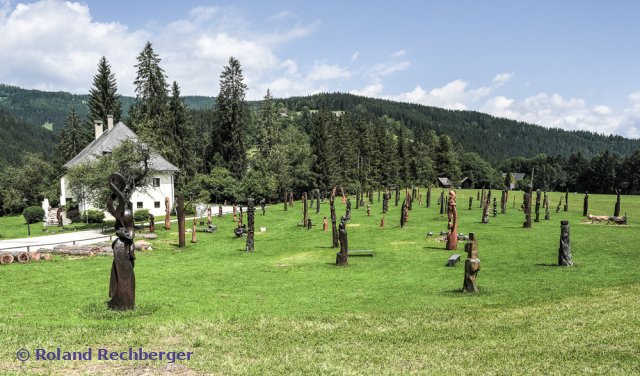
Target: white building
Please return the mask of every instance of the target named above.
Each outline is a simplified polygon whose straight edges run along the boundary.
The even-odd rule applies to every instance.
[[[148,209],[154,215],[165,215],[165,198],[169,196],[172,207],[174,203],[174,174],[180,170],[154,151],[150,150],[149,168],[154,171],[151,186],[136,189],[132,195],[131,200],[134,209]],[[135,142],[140,142],[136,134],[122,122],[113,126],[113,118],[109,116],[107,129],[103,131],[102,122],[96,122],[95,129],[95,139],[75,157],[62,166],[66,169],[94,160],[116,148],[125,140],[131,140]],[[64,206],[69,199],[78,202],[80,211],[99,208],[103,209],[105,205],[96,205],[90,202],[86,202],[80,197],[73,197],[73,193],[68,187],[66,174],[60,177],[61,191],[60,203]]]

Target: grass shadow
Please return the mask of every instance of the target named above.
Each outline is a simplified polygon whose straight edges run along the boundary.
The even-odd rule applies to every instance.
[[[79,315],[84,318],[96,320],[116,320],[150,316],[160,311],[162,307],[167,305],[154,304],[144,303],[136,305],[135,310],[121,311],[110,310],[107,306],[106,302],[100,303],[94,302],[84,307],[80,310]]]

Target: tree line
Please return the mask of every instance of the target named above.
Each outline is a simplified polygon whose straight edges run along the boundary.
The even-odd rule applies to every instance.
[[[75,108],[71,109],[60,132],[53,162],[49,164],[42,155],[26,154],[21,167],[0,166],[0,207],[3,212],[19,212],[25,205],[36,204],[46,195],[55,206],[60,190],[58,178],[64,172],[61,167],[93,140],[93,120],[100,119],[106,122],[107,114],[128,124],[143,141],[180,169],[176,182],[176,196],[184,202],[200,202],[244,201],[249,197],[277,200],[290,190],[297,195],[315,188],[325,192],[337,185],[351,191],[434,185],[437,177],[446,177],[456,184],[466,176],[475,188],[503,188],[505,180],[500,172],[535,172],[533,179],[534,188],[608,193],[617,187],[630,194],[640,191],[640,149],[623,157],[607,150],[588,158],[579,152],[564,156],[539,155],[507,158],[493,164],[481,154],[450,135],[432,128],[412,126],[411,118],[394,117],[361,103],[354,106],[332,103],[331,98],[351,98],[350,96],[326,95],[305,98],[275,99],[268,89],[262,101],[253,104],[245,100],[246,89],[240,62],[232,56],[220,75],[219,93],[208,110],[191,109],[186,105],[177,82],[170,83],[161,66],[161,59],[148,42],[137,57],[135,87],[136,99],[128,110],[124,111],[114,75],[106,58],[100,59],[87,102],[88,110],[83,118]],[[131,168],[137,161],[131,145],[126,143],[128,150],[115,150],[98,161],[68,171],[71,188],[94,187],[97,203],[105,193],[98,186],[110,173],[140,174],[141,169]],[[43,172],[34,174],[34,167]]]

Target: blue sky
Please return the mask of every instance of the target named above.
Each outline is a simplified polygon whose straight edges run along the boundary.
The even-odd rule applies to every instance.
[[[243,66],[250,99],[259,99],[269,87],[276,96],[305,95],[323,91],[339,91],[450,108],[475,110],[547,126],[640,137],[640,51],[638,47],[640,3],[629,1],[322,1],[108,1],[64,2],[57,0],[26,1],[0,0],[0,82],[24,87],[87,93],[100,56],[105,55],[112,65],[121,94],[132,95],[135,57],[147,39],[153,43],[169,79],[178,81],[185,94],[216,95],[218,88],[218,77],[229,56],[237,56]]]

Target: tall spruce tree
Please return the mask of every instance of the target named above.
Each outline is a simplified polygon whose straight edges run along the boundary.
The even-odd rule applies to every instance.
[[[173,138],[171,136],[171,129],[167,123],[168,101],[168,87],[163,69],[158,64],[162,61],[154,51],[151,43],[147,42],[137,58],[138,64],[134,65],[137,69],[137,76],[134,82],[136,96],[136,100],[131,110],[131,125],[141,138],[157,151],[164,156],[171,154]]]
[[[181,170],[180,177],[190,178],[195,174],[196,169],[195,145],[193,124],[189,120],[187,116],[187,108],[182,97],[180,95],[180,89],[178,83],[174,81],[171,88],[171,94],[168,105],[168,115],[167,119],[172,141],[167,156],[167,158]]]
[[[279,121],[277,108],[272,96],[268,89],[266,95],[264,96],[258,119],[258,127],[256,137],[257,147],[262,158],[269,159],[273,149],[280,139],[281,127]]]
[[[87,127],[82,125],[75,108],[72,108],[60,133],[58,143],[56,147],[55,158],[56,164],[61,165],[67,162],[77,155],[81,151],[92,141],[92,134]]]
[[[314,118],[309,139],[312,157],[311,170],[315,178],[315,187],[325,190],[329,188],[330,180],[330,154],[329,128],[332,118],[332,114],[325,110],[321,110]]]
[[[243,81],[242,69],[239,61],[235,57],[230,57],[228,65],[224,67],[220,77],[220,90],[216,100],[215,115],[215,125],[212,140],[213,152],[219,153],[225,165],[237,179],[241,179],[245,174],[247,167],[247,160],[245,139],[246,129],[248,122],[248,113],[245,98],[246,85]]]
[[[88,123],[87,128],[91,130],[95,120],[102,120],[105,126],[107,123],[107,115],[113,115],[115,124],[120,121],[122,115],[120,95],[117,94],[117,88],[115,76],[111,71],[111,67],[104,56],[98,61],[98,73],[94,76],[93,85],[89,92],[88,106],[89,108]]]

